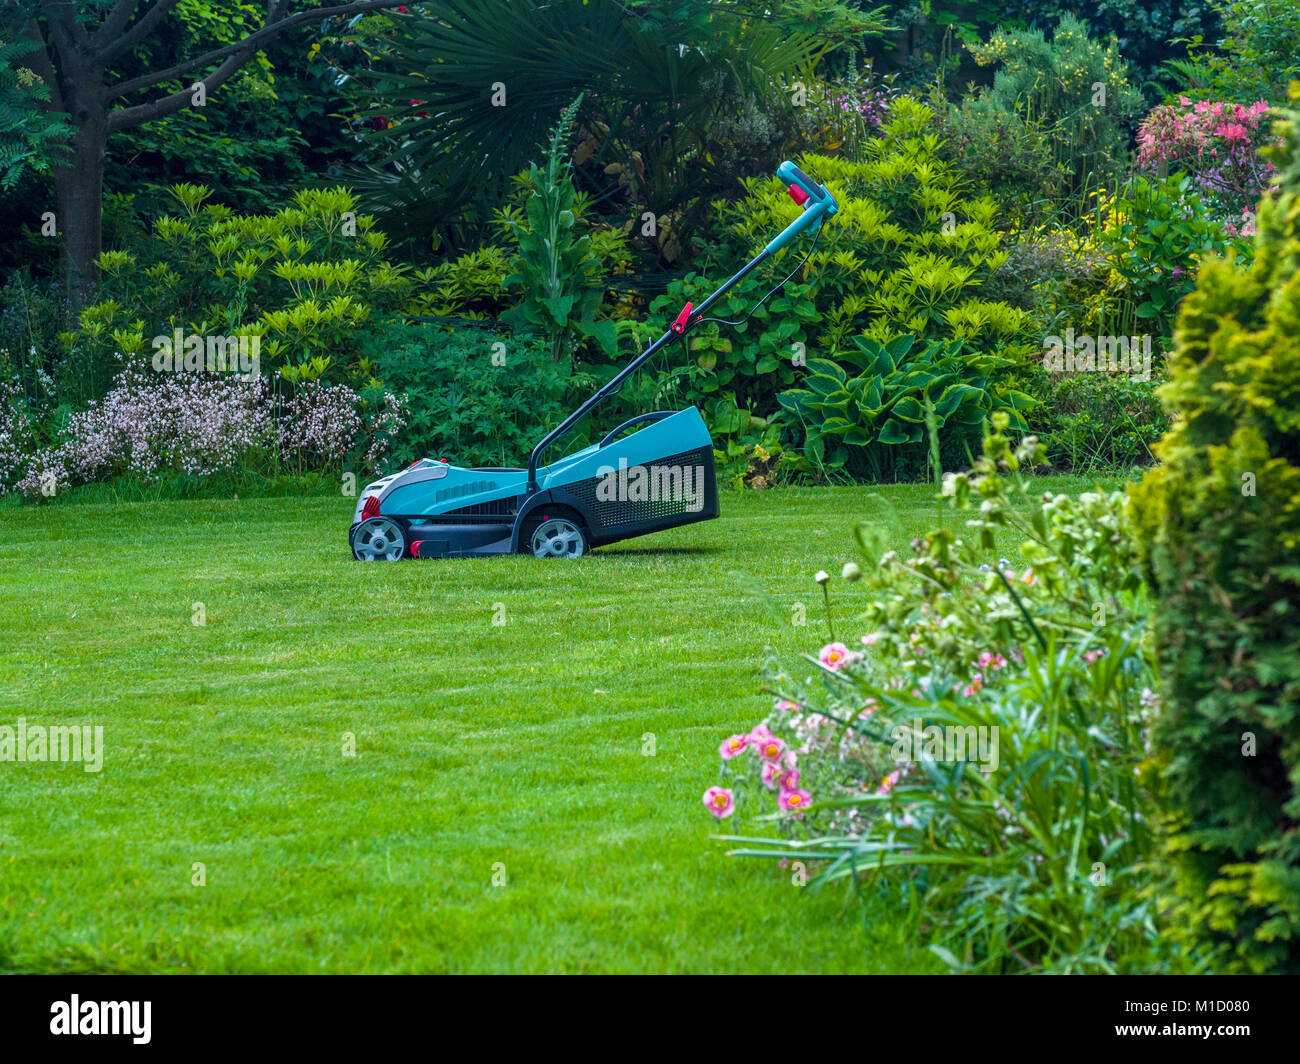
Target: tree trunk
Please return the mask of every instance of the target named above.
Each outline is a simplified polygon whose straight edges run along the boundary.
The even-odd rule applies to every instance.
[[[57,200],[57,227],[63,238],[60,248],[60,266],[71,315],[75,316],[92,302],[98,281],[97,261],[101,250],[102,228],[102,196],[107,136],[107,116],[101,109],[78,123],[68,164],[52,170]]]

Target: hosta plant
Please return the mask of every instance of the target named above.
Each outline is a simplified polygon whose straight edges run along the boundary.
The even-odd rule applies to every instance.
[[[981,426],[993,410],[1005,410],[1013,428],[1024,430],[1024,420],[1019,411],[1033,404],[1027,394],[996,383],[998,371],[1014,363],[1011,359],[964,350],[961,341],[917,343],[912,336],[902,336],[887,343],[861,336],[839,352],[838,361],[811,359],[801,387],[787,390],[778,397],[784,412],[798,423],[806,436],[805,455],[791,464],[811,472],[816,461],[825,469],[838,470],[856,458],[848,470],[881,479],[892,476],[904,460],[921,461],[928,425],[946,442],[978,445]]]

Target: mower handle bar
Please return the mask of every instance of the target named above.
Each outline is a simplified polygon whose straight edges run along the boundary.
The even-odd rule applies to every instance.
[[[679,338],[736,284],[763,261],[788,245],[804,232],[814,230],[828,217],[838,212],[838,204],[824,185],[819,185],[788,159],[778,166],[777,177],[791,186],[792,198],[794,187],[801,188],[805,196],[802,213],[759,253],[698,306],[684,312],[685,321],[667,331],[583,403],[536,445],[530,455],[527,470],[526,492],[529,496],[540,490],[536,478],[537,464],[547,448],[564,435],[589,411],[602,400],[617,391],[623,382],[666,345]],[[605,446],[612,436],[648,415],[626,422],[603,440],[599,447]]]
[[[796,188],[801,188],[806,198],[803,204],[803,212],[764,248],[768,254],[773,254],[787,246],[806,231],[815,231],[827,217],[838,212],[838,203],[824,185],[819,185],[792,162],[787,160],[781,163],[777,171],[778,178],[789,185],[792,197]]]
[[[814,181],[792,162],[787,160],[781,163],[777,171],[777,177],[784,182],[800,185],[807,194],[815,200],[822,201],[828,194],[825,189]]]

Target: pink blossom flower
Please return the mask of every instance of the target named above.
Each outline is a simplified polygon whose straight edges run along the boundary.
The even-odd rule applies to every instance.
[[[725,740],[719,747],[719,754],[725,760],[729,760],[744,751],[749,746],[749,737],[744,734],[736,734]]]
[[[896,770],[885,776],[876,792],[877,795],[886,795],[890,793],[901,777],[901,770]]]
[[[756,748],[759,755],[764,761],[773,762],[778,761],[786,748],[784,741],[774,736],[769,736],[761,741]]]
[[[1000,653],[984,652],[979,655],[977,663],[982,669],[990,668],[995,670],[1000,669],[1005,667],[1007,663],[1005,658]]]
[[[722,819],[730,816],[734,811],[734,795],[732,790],[715,786],[705,790],[702,800],[704,805],[715,818]]]
[[[780,700],[776,706],[776,710],[787,712],[795,712],[803,708],[800,704],[789,700]]]
[[[235,468],[250,451],[272,450],[306,468],[338,468],[368,430],[374,439],[361,464],[372,470],[405,422],[405,399],[386,393],[379,413],[367,420],[356,411],[360,395],[345,385],[303,384],[288,401],[280,402],[264,378],[194,371],[149,374],[129,368],[119,373],[105,397],[70,417],[63,444],[31,455],[27,476],[14,485],[24,494],[37,495],[48,479],[57,489],[126,472],[151,481],[165,470],[203,477]],[[0,444],[9,433],[0,432]]]
[[[863,707],[858,714],[858,719],[864,719],[869,717],[879,709],[879,704],[873,697],[865,700]]]
[[[833,670],[838,670],[847,662],[849,654],[847,646],[841,642],[829,643],[820,650],[819,659],[823,665]]]
[[[763,724],[759,724],[752,729],[748,736],[751,746],[756,747],[764,741],[770,739],[775,738],[772,732]]]
[[[811,796],[806,790],[794,789],[782,791],[778,798],[778,804],[783,811],[799,811],[811,805]]]
[[[1106,652],[1104,648],[1100,648],[1085,652],[1084,657],[1085,661],[1090,664],[1104,656]]]
[[[782,772],[779,777],[780,788],[784,791],[797,790],[800,778],[800,771],[796,768],[790,768]]]
[[[972,697],[978,693],[982,688],[983,684],[982,678],[982,674],[976,673],[973,678],[971,683],[965,687],[963,693],[965,697]]]
[[[775,791],[780,783],[785,771],[778,762],[766,761],[762,764],[761,775],[761,782],[770,790]]]
[[[873,632],[861,637],[861,643],[865,646],[871,646],[878,642],[881,637],[881,633],[877,632]]]

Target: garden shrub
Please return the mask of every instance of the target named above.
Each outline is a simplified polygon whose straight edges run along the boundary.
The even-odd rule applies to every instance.
[[[968,537],[942,527],[913,542],[910,556],[882,553],[869,526],[859,531],[870,565],[847,564],[840,609],[861,610],[850,622],[831,615],[831,639],[808,669],[770,669],[774,710],[761,724],[722,742],[724,780],[705,794],[705,806],[720,817],[757,805],[756,828],[774,823],[780,833],[728,835],[737,855],[801,862],[813,887],[850,878],[865,893],[893,898],[944,961],[963,971],[1143,971],[1157,950],[1154,904],[1144,893],[1152,834],[1135,769],[1145,755],[1145,730],[1155,702],[1138,560],[1121,493],[1033,496],[1024,473],[1042,454],[1031,436],[1013,450],[997,414],[974,472],[945,478],[944,493],[967,519]],[[913,744],[937,729],[962,729],[963,754]],[[1022,538],[1019,561],[997,558],[996,537]]]
[[[1246,103],[1262,98],[1279,101],[1284,98],[1290,81],[1300,78],[1300,9],[1290,0],[1208,0],[1222,20],[1222,35],[1216,39],[1216,50],[1197,53],[1197,61],[1172,65],[1193,77],[1203,93],[1219,96],[1237,103]],[[1203,45],[1200,35],[1192,39],[1195,45]]]
[[[99,260],[104,275],[97,301],[81,313],[78,330],[67,337],[72,362],[90,367],[76,394],[60,394],[63,401],[76,403],[98,396],[120,369],[119,355],[130,365],[148,364],[153,352],[151,338],[180,328],[187,334],[259,337],[261,367],[294,382],[322,378],[364,385],[370,373],[359,359],[359,337],[374,311],[397,306],[410,287],[404,268],[387,263],[381,255],[387,240],[366,215],[357,216],[354,197],[344,189],[303,190],[295,194],[292,205],[272,215],[240,215],[224,205],[205,204],[211,190],[183,183],[169,189],[181,211],[155,219],[150,239],[135,250],[108,250]]]
[[[1007,303],[1029,312],[1044,335],[1065,328],[1064,322],[1086,320],[1088,303],[1109,286],[1111,279],[1104,252],[1095,234],[1080,238],[1070,230],[1041,225],[1016,235],[1005,243],[1006,257],[984,286],[986,298]]]
[[[1042,121],[1046,125],[1057,161],[1080,183],[1089,175],[1115,171],[1125,154],[1128,123],[1142,110],[1142,95],[1128,83],[1128,67],[1113,37],[1107,44],[1090,39],[1087,25],[1073,15],[1064,15],[1049,42],[1041,30],[999,29],[986,43],[966,45],[980,66],[998,66],[992,86],[962,104],[974,113],[1017,113],[1031,122]],[[1104,99],[1096,96],[1098,84],[1103,87]]]
[[[510,249],[498,244],[486,243],[477,248],[413,273],[415,285],[408,307],[413,312],[426,316],[469,321],[494,319],[510,305],[504,286],[506,277],[510,274]]]
[[[1163,338],[1182,298],[1192,290],[1201,259],[1208,253],[1222,254],[1233,243],[1193,186],[1192,177],[1177,173],[1161,180],[1135,176],[1113,200],[1102,201],[1106,220],[1098,235],[1114,277],[1118,298],[1111,304],[1110,321],[1099,331],[1123,336],[1141,330]]]
[[[1176,174],[1160,180],[1137,174],[1113,192],[1097,191],[1087,212],[1072,227],[1043,225],[1019,234],[1007,247],[1006,257],[987,285],[988,294],[1028,310],[1040,337],[1065,336],[1069,329],[1079,336],[1128,338],[1152,349],[1153,373],[1161,373],[1167,332],[1180,301],[1193,287],[1200,261],[1206,254],[1237,250],[1241,265],[1249,261],[1249,246],[1243,238],[1230,236],[1205,205],[1188,176]],[[1050,382],[1030,389],[1038,398],[1056,390]]]
[[[1159,105],[1146,116],[1137,133],[1137,164],[1140,171],[1157,176],[1165,176],[1171,171],[1183,171],[1192,177],[1197,189],[1234,236],[1238,230],[1253,232],[1254,207],[1261,194],[1266,190],[1276,167],[1259,154],[1268,139],[1268,128],[1263,119],[1268,111],[1267,100],[1258,100],[1247,106],[1204,100],[1195,102],[1181,95],[1176,104]]]
[[[1003,228],[1025,228],[1052,216],[1069,190],[1069,176],[1058,156],[1043,118],[1029,119],[1019,112],[994,109],[981,110],[950,105],[945,99],[931,102],[941,143],[940,156],[952,166],[969,186],[980,190],[996,202]]]
[[[1156,605],[1163,710],[1153,733],[1155,776],[1168,818],[1165,854],[1170,877],[1174,926],[1181,937],[1216,951],[1216,970],[1300,972],[1300,658],[1300,565],[1300,328],[1300,183],[1293,178],[1260,204],[1254,264],[1244,273],[1229,260],[1207,260],[1176,321],[1170,380],[1160,393],[1178,419],[1156,452],[1162,463],[1132,490],[1132,508]]]
[[[1076,336],[1123,336],[1137,342],[1144,362],[1148,339],[1151,351],[1151,377],[1137,371],[1103,372],[1100,362],[1094,371],[1049,367],[1046,343],[1032,366],[1019,378],[1018,387],[1037,401],[1024,415],[1030,430],[1044,445],[1047,461],[1058,470],[1080,473],[1122,473],[1153,462],[1151,449],[1170,423],[1154,392],[1163,376],[1163,336],[1146,331],[1136,336],[1120,330],[1130,327],[1153,329],[1150,323],[1138,323],[1116,255],[1126,256],[1129,263],[1152,250],[1122,243],[1114,234],[1126,220],[1119,217],[1114,197],[1100,197],[1099,207],[1080,222],[1081,232],[1044,226],[1020,234],[1008,247],[1007,258],[986,287],[989,296],[1022,307],[1031,314],[1044,338]],[[1195,259],[1189,252],[1168,265],[1170,286],[1195,269]],[[1143,272],[1133,278],[1147,291],[1154,285]]]
[[[1173,57],[1186,55],[1187,37],[1200,30],[1209,40],[1217,37],[1220,26],[1214,7],[1221,0],[1182,0],[1177,4],[1166,0],[1036,0],[1031,4],[1021,0],[929,0],[924,6],[913,2],[902,7],[904,12],[929,9],[930,48],[941,49],[940,34],[950,30],[958,41],[974,43],[999,26],[1051,29],[1068,13],[1086,21],[1092,34],[1099,39],[1116,38],[1121,52],[1134,69],[1134,80],[1153,103],[1163,95],[1162,65]],[[913,23],[913,34],[923,28]]]
[[[571,388],[586,382],[575,380],[567,359],[555,364],[548,339],[513,337],[484,330],[452,329],[432,324],[407,325],[394,321],[375,331],[367,340],[368,356],[386,387],[405,395],[408,423],[392,454],[396,462],[405,463],[424,457],[444,457],[461,466],[521,466],[546,430],[560,423],[571,409]],[[579,428],[565,443],[576,449],[583,437]]]
[[[1078,474],[1122,472],[1154,463],[1153,448],[1168,427],[1170,419],[1156,395],[1159,379],[1136,379],[1128,374],[1091,373],[1053,374],[1043,372],[1029,389],[1040,401],[1028,416],[1030,427],[1044,445],[1046,459],[1053,467]]]
[[[938,156],[939,138],[931,131],[932,110],[912,99],[895,99],[878,137],[864,142],[861,162],[825,156],[802,156],[800,166],[832,190],[841,209],[825,226],[805,272],[734,330],[704,323],[690,332],[691,349],[697,356],[681,379],[679,392],[686,401],[705,402],[730,392],[738,406],[766,419],[778,409],[778,394],[802,380],[813,359],[852,364],[861,357],[855,342],[859,337],[884,344],[901,337],[963,342],[963,350],[1022,364],[1031,350],[1026,312],[983,297],[982,287],[1004,260],[993,201],[964,197],[956,171]],[[688,298],[697,303],[716,285],[716,274],[726,272],[753,255],[800,211],[777,183],[765,178],[748,181],[742,201],[716,204],[724,228],[720,244],[705,257],[711,267],[686,275],[651,305],[652,312],[673,315]],[[748,276],[715,306],[716,317],[732,321],[744,318],[774,283],[771,275]],[[814,451],[798,457],[805,442],[798,420],[791,420],[786,456],[794,467],[820,476],[851,463],[848,451],[828,457]],[[794,252],[787,252],[774,271],[778,278],[789,272]]]

